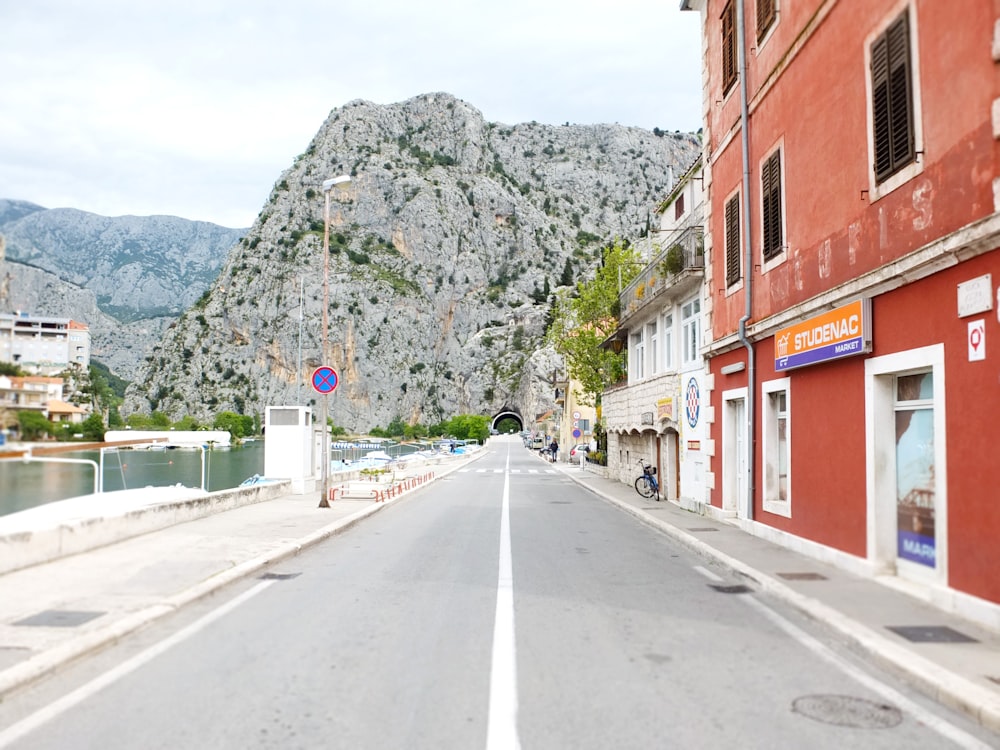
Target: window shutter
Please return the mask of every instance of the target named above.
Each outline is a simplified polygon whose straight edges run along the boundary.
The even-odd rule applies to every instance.
[[[735,7],[732,0],[729,1],[723,11],[721,18],[722,46],[722,73],[723,93],[728,92],[736,81],[737,76],[736,63],[736,50]]]
[[[757,40],[759,41],[764,37],[776,18],[776,5],[775,0],[757,0],[757,6],[756,10],[757,18]]]
[[[739,199],[736,195],[726,204],[724,217],[725,225],[726,261],[726,280],[727,286],[732,286],[740,280],[740,248],[739,225]]]
[[[910,66],[908,12],[904,12],[871,47],[872,105],[872,116],[875,176],[877,181],[881,182],[915,159]]]
[[[782,245],[781,171],[780,166],[780,151],[773,154],[765,163],[762,168],[762,186],[763,246],[763,254],[765,259],[770,259],[779,253]]]

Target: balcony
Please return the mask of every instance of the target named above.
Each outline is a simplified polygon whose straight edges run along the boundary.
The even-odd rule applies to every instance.
[[[621,310],[620,325],[624,326],[627,320],[641,313],[657,300],[669,295],[677,300],[692,293],[701,285],[704,274],[704,243],[702,226],[691,226],[668,234],[663,238],[654,238],[654,246],[661,248],[634,280],[621,292],[619,299]]]

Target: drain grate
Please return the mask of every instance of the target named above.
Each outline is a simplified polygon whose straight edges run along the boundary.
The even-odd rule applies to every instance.
[[[977,640],[946,626],[886,626],[889,630],[912,642],[941,643],[975,643]]]
[[[789,580],[811,581],[816,580],[828,580],[827,577],[817,573],[811,572],[791,572],[789,573],[777,573],[778,576],[784,579]]]
[[[105,614],[105,612],[52,610],[46,610],[13,623],[16,626],[43,627],[77,627]]]
[[[719,529],[712,527],[695,527],[687,529],[687,531],[692,532],[715,532]]]
[[[865,729],[888,729],[899,725],[902,721],[902,712],[895,706],[849,696],[825,694],[800,697],[792,702],[792,711],[817,721],[837,726]]]
[[[290,580],[298,577],[302,573],[266,573],[260,576],[260,580]]]
[[[716,584],[707,584],[712,588],[720,593],[735,594],[749,593],[753,590],[746,586],[741,584],[730,585]]]

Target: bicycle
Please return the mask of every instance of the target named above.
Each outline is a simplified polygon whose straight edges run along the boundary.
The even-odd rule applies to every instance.
[[[646,464],[641,458],[637,462],[642,468],[642,475],[636,478],[635,483],[635,489],[640,496],[646,498],[655,497],[659,502],[659,490],[658,483],[655,477],[656,471],[656,467]]]

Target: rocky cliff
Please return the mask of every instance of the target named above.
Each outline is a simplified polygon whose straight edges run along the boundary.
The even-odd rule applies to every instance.
[[[430,94],[388,106],[356,101],[332,112],[306,150],[280,177],[254,225],[233,251],[211,289],[171,327],[128,392],[124,411],[159,409],[175,417],[188,413],[204,419],[224,408],[251,414],[270,404],[316,401],[308,376],[321,363],[337,369],[341,383],[329,402],[334,423],[357,431],[396,419],[430,424],[458,413],[489,412],[510,405],[529,418],[551,406],[552,357],[539,356],[552,291],[593,273],[603,246],[615,236],[638,237],[653,221],[651,213],[670,187],[672,173],[685,169],[699,153],[697,138],[690,134],[662,134],[618,125],[562,126],[489,124],[471,105],[445,94]],[[332,193],[329,240],[328,355],[322,353],[324,179],[342,174],[353,178],[344,194]]]
[[[207,290],[218,274],[229,251],[247,231],[167,216],[137,217],[106,217],[71,209],[48,209],[26,201],[0,200],[0,231],[6,243],[6,261],[0,259],[0,312],[23,311],[35,315],[72,318],[91,327],[92,355],[124,379],[132,380],[169,325]]]

